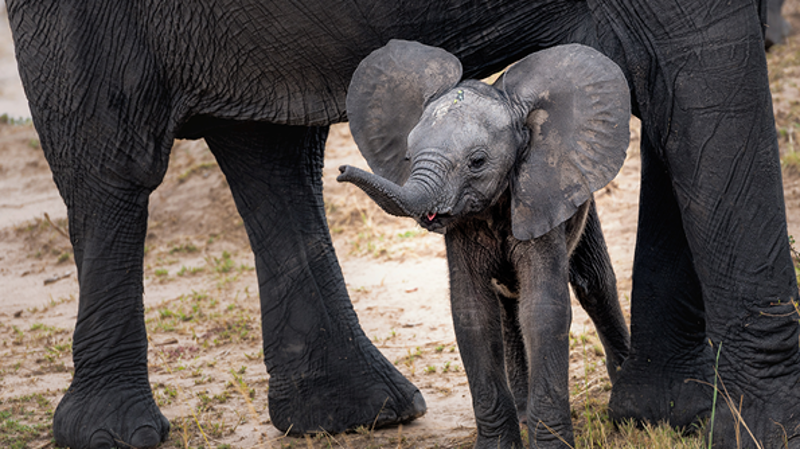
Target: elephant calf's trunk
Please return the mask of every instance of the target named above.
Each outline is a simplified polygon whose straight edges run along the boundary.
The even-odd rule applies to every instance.
[[[354,184],[364,191],[371,198],[386,212],[392,215],[404,217],[414,216],[402,206],[403,201],[401,199],[403,195],[401,187],[386,179],[376,175],[351,166],[344,165],[339,167],[340,173],[336,180],[340,182],[349,182]]]

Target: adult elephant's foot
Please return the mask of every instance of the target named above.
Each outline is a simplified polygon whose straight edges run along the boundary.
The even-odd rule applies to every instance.
[[[320,368],[325,371],[311,371],[285,375],[270,372],[269,389],[269,411],[272,422],[278,429],[291,435],[323,432],[340,433],[361,427],[374,428],[407,422],[423,415],[426,411],[425,401],[419,390],[399,373],[370,343],[364,356],[352,355],[336,358],[330,357]]]
[[[97,379],[93,382],[81,382],[76,378],[58,406],[54,416],[54,434],[56,446],[74,449],[110,449],[115,447],[152,448],[166,440],[170,426],[169,422],[161,413],[154,401],[151,390],[146,380],[122,385],[117,382],[105,382]]]
[[[800,449],[800,373],[788,373],[768,379],[758,379],[752,378],[746,381],[743,375],[747,370],[741,369],[737,370],[732,366],[720,370],[721,386],[718,394],[714,425],[709,431],[708,438],[713,439],[713,447],[718,448],[736,447],[741,448],[779,448]]]
[[[633,421],[638,424],[649,423],[667,423],[674,427],[691,430],[693,425],[699,425],[702,419],[710,416],[712,400],[713,360],[710,356],[696,359],[687,365],[675,360],[657,364],[648,359],[631,356],[624,363],[618,379],[613,386],[609,406],[609,416],[616,422]],[[707,367],[695,360],[708,360]]]
[[[745,398],[740,403],[738,397],[731,397],[729,402],[720,397],[717,404],[714,426],[706,437],[712,439],[714,448],[724,448],[733,447],[746,449],[753,448],[777,448],[800,449],[800,395],[795,384],[794,388],[787,387],[767,398],[752,400]],[[741,411],[735,410],[741,407]]]

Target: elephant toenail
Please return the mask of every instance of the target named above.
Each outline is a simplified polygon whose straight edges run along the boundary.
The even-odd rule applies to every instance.
[[[114,445],[114,440],[110,433],[106,431],[101,429],[94,432],[91,438],[89,447],[92,449],[111,449]]]
[[[154,427],[147,425],[149,426],[142,426],[135,431],[131,437],[130,444],[133,447],[140,449],[148,449],[156,447],[161,441],[161,437]]]
[[[413,401],[413,412],[410,418],[416,418],[421,416],[425,414],[427,410],[426,402],[421,392],[417,391],[414,396]]]

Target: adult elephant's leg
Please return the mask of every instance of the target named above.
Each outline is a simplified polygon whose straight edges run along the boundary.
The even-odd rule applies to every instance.
[[[758,22],[754,19],[727,25],[733,35],[722,49],[717,45],[699,45],[681,59],[684,70],[677,75],[672,130],[666,149],[684,227],[704,295],[707,335],[715,350],[720,350],[719,373],[733,407],[740,408],[744,422],[765,447],[783,447],[784,438],[790,439],[789,447],[800,447],[800,362],[798,317],[795,309],[798,293],[787,234],[780,165],[765,61]],[[714,438],[720,447],[734,447],[737,434],[747,442],[747,433],[742,426],[736,431],[732,412],[727,403],[718,401]]]
[[[662,85],[652,85],[667,102],[647,105],[642,110],[644,127],[660,125],[665,164],[669,171],[686,238],[702,292],[706,322],[706,335],[717,351],[720,347],[719,376],[727,391],[719,398],[713,438],[718,447],[736,447],[737,435],[749,447],[748,432],[741,427],[737,429],[725,397],[740,411],[748,428],[765,447],[783,447],[784,437],[792,448],[800,445],[797,435],[800,422],[800,352],[797,339],[800,334],[794,304],[799,296],[787,236],[779,157],[760,24],[754,7],[746,3],[680,3],[648,3],[639,16],[654,12],[651,23],[654,38],[648,43],[656,48]],[[673,338],[675,331],[650,337],[656,339]],[[667,120],[659,121],[657,117],[666,110]],[[704,355],[699,363],[715,363]]]
[[[363,333],[349,298],[327,228],[322,195],[322,167],[327,128],[290,127],[250,123],[216,131],[205,137],[226,176],[243,219],[255,254],[261,300],[265,363],[270,376],[269,401],[270,415],[275,427],[293,434],[327,431],[340,432],[360,426],[385,425],[407,421],[422,415],[426,409],[421,393],[388,362]]]
[[[629,419],[656,423],[664,421],[678,427],[685,427],[710,413],[711,395],[707,386],[713,377],[713,360],[705,336],[705,325],[701,288],[695,272],[689,247],[682,226],[681,213],[671,188],[670,175],[659,154],[643,129],[641,148],[642,174],[637,241],[633,272],[633,285],[631,303],[631,350],[617,381],[613,387],[609,407],[611,417],[617,421]]]
[[[159,411],[153,399],[147,372],[147,344],[142,301],[143,253],[147,222],[148,190],[130,186],[122,190],[108,186],[105,179],[85,177],[77,187],[80,191],[69,209],[69,222],[80,286],[78,317],[73,337],[73,356],[75,372],[72,382],[56,410],[54,418],[54,438],[59,446],[75,448],[152,447],[164,440],[169,429],[169,423]]]
[[[59,447],[102,449],[114,447],[153,447],[165,439],[170,426],[155,404],[148,379],[147,348],[143,300],[143,261],[148,212],[148,196],[163,177],[171,141],[158,143],[149,148],[131,149],[133,139],[115,146],[97,137],[87,138],[73,136],[69,139],[55,138],[53,129],[59,129],[52,120],[40,120],[37,124],[50,123],[54,126],[39,126],[42,143],[54,173],[54,177],[68,208],[69,228],[80,285],[78,315],[73,337],[73,357],[75,372],[70,386],[56,409],[54,417],[54,439]],[[85,144],[81,149],[71,146],[78,142]]]

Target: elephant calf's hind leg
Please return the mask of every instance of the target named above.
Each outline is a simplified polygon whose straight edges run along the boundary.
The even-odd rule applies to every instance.
[[[570,259],[570,283],[577,298],[594,323],[601,341],[606,351],[606,362],[608,373],[612,382],[617,380],[622,364],[629,354],[630,337],[618,298],[616,279],[601,228],[594,201],[592,201],[582,236]]]

